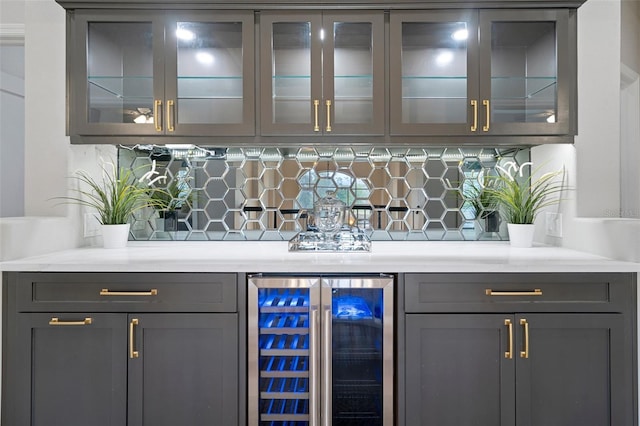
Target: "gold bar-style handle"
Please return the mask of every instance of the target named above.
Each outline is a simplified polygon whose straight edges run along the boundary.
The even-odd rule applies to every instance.
[[[477,131],[478,117],[478,101],[476,100],[471,100],[470,103],[473,109],[473,123],[470,128],[471,132],[475,132]]]
[[[313,101],[314,109],[315,122],[314,127],[314,132],[318,132],[320,131],[319,122],[319,99],[318,101],[317,99]]]
[[[130,323],[129,326],[129,356],[131,359],[138,358],[139,356],[139,352],[135,350],[135,343],[134,338],[135,330],[135,326],[139,324],[139,320],[137,318],[133,318]]]
[[[326,100],[325,105],[326,103],[326,112],[327,116],[326,117],[327,121],[326,132],[330,132],[332,131],[331,122],[331,107],[332,101],[330,100]]]
[[[155,130],[159,132],[163,131],[162,130],[162,121],[159,114],[160,108],[162,105],[162,101],[158,99],[154,100],[154,122]]]
[[[168,100],[167,103],[167,129],[170,133],[171,132],[175,131],[174,123],[175,119],[175,104],[174,100]]]
[[[84,320],[76,321],[61,321],[56,317],[52,317],[48,324],[51,326],[78,326],[91,325],[92,323],[92,318],[88,317],[84,318]]]
[[[506,359],[512,359],[513,357],[513,324],[511,320],[509,319],[505,319],[504,324],[507,326],[508,330],[508,351],[506,351],[504,355]]]
[[[488,100],[483,100],[482,102],[485,109],[486,116],[485,121],[485,125],[483,126],[483,130],[484,132],[488,132],[490,128],[490,101]]]
[[[103,287],[98,295],[103,296],[158,296],[158,289],[151,289],[148,291],[112,291]]]
[[[538,289],[522,291],[497,291],[490,289],[485,289],[485,294],[488,296],[542,296],[543,294],[542,290]]]
[[[522,318],[521,320],[520,318],[520,325],[523,326],[524,334],[524,347],[522,351],[520,353],[520,357],[523,358],[529,358],[529,325],[526,319]]]

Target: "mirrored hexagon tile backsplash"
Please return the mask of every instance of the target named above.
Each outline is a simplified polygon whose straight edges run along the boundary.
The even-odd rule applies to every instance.
[[[315,202],[329,193],[343,201],[349,209],[345,222],[367,233],[372,240],[507,240],[506,224],[492,205],[482,198],[482,182],[485,177],[496,173],[496,166],[504,166],[511,162],[522,164],[529,161],[530,151],[525,148],[382,148],[378,147],[218,148],[191,146],[139,146],[118,148],[119,165],[133,170],[140,177],[155,164],[155,171],[167,178],[154,183],[150,193],[157,201],[157,208],[146,208],[136,213],[131,229],[130,240],[290,240],[299,232],[307,230]]]

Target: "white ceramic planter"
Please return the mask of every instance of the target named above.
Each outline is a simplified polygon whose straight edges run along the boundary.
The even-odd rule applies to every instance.
[[[509,223],[507,224],[510,243],[511,247],[522,248],[527,248],[532,247],[534,234],[535,226],[534,224],[515,224]]]
[[[115,225],[101,225],[103,240],[103,247],[109,249],[122,248],[126,247],[128,239],[129,234],[130,224],[119,224]]]

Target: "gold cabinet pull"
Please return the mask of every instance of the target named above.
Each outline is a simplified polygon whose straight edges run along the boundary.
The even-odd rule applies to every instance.
[[[485,109],[486,116],[485,120],[486,120],[484,127],[483,125],[483,130],[484,132],[488,132],[490,128],[490,101],[488,100],[483,100],[482,102]]]
[[[504,323],[508,328],[508,351],[506,351],[504,355],[506,359],[512,359],[513,357],[513,324],[511,320],[509,319],[505,319]]]
[[[477,130],[478,116],[478,104],[477,100],[471,100],[470,103],[473,108],[473,123],[470,128],[471,132],[476,132]]]
[[[135,326],[139,324],[139,320],[137,318],[133,318],[130,323],[129,326],[129,356],[131,359],[138,358],[139,356],[139,352],[135,350],[135,343],[134,338],[135,330]]]
[[[103,288],[98,295],[103,296],[158,296],[158,289],[151,289],[148,291],[110,291],[109,289]]]
[[[529,358],[529,325],[526,319],[522,318],[521,320],[520,318],[520,323],[523,327],[524,335],[524,341],[523,345],[524,347],[522,351],[520,353],[520,357],[523,358]]]
[[[522,291],[497,291],[490,289],[486,289],[484,293],[488,296],[542,296],[543,294],[542,290],[538,289]]]
[[[333,131],[332,130],[331,125],[331,104],[332,104],[331,100],[326,100],[326,108],[327,118],[326,116],[327,122],[326,131],[329,132]]]
[[[159,114],[160,108],[162,105],[162,101],[158,99],[154,100],[154,113],[153,111],[154,118],[154,122],[155,130],[161,133],[162,129],[162,121]]]
[[[315,117],[314,132],[318,132],[320,131],[319,122],[319,100],[315,100],[313,101],[314,109],[314,115]]]
[[[48,324],[51,326],[78,326],[91,325],[92,323],[92,318],[88,317],[84,318],[84,320],[76,321],[61,321],[56,317],[52,317]]]
[[[175,104],[174,100],[168,100],[167,103],[167,129],[170,133],[171,132],[175,131],[174,123],[175,119]]]

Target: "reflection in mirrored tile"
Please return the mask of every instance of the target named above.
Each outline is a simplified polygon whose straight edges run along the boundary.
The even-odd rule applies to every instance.
[[[496,167],[513,161],[520,165],[530,160],[530,150],[519,148],[422,148],[382,147],[220,148],[189,146],[175,149],[164,146],[141,145],[119,148],[119,161],[121,166],[133,169],[156,162],[156,171],[167,178],[155,183],[153,188],[162,189],[163,202],[157,209],[147,208],[137,213],[132,224],[132,237],[137,240],[289,240],[299,233],[310,228],[314,203],[331,192],[348,206],[345,223],[363,232],[372,240],[501,240],[507,238],[506,225],[489,201],[482,195],[482,185],[485,177],[496,173]]]

